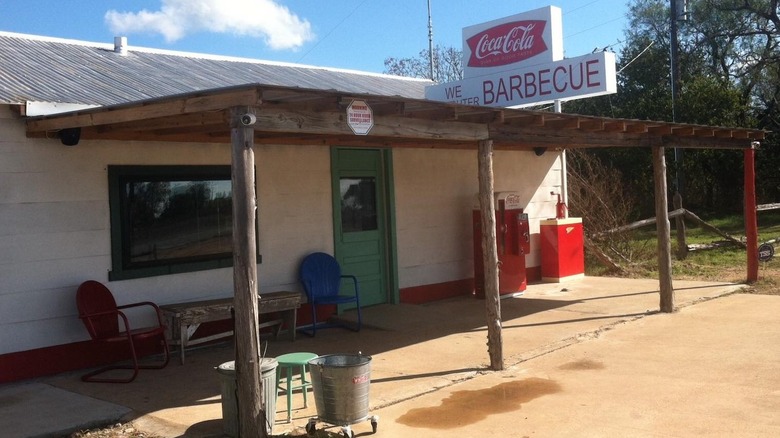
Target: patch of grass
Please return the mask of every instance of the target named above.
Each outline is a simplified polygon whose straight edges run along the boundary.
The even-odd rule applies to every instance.
[[[676,240],[674,228],[672,228],[672,274],[674,279],[687,280],[721,281],[725,282],[744,283],[747,277],[747,255],[745,249],[733,245],[703,250],[690,251],[684,260],[678,260],[675,251]],[[631,258],[627,261],[614,254],[609,254],[614,260],[629,272],[624,276],[632,277],[652,278],[658,276],[656,228],[652,225],[633,231],[629,237],[630,243],[623,246],[630,248]],[[780,244],[775,243],[777,256],[768,262],[759,262],[759,280],[751,286],[750,292],[755,293],[780,295]],[[780,211],[759,212],[758,220],[759,230],[759,244],[780,237]],[[730,215],[721,217],[709,217],[703,220],[738,239],[742,239],[744,235],[744,221],[741,215]],[[723,241],[722,237],[702,227],[692,226],[686,221],[686,239],[688,244],[702,244]],[[586,274],[595,276],[604,275],[616,275],[606,268],[596,259],[589,256],[586,259]],[[670,223],[674,227],[674,220]]]

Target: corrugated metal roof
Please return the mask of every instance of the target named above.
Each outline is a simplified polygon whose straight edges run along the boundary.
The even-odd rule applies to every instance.
[[[21,104],[27,101],[62,102],[98,105],[110,105],[197,91],[247,84],[259,84],[411,98],[424,98],[424,87],[431,81],[371,73],[311,66],[140,48],[129,46],[127,56],[115,52],[113,44],[92,43],[4,32],[0,32],[0,103]]]

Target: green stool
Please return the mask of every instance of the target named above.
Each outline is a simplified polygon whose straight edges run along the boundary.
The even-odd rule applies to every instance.
[[[304,408],[307,407],[307,388],[311,386],[311,381],[307,379],[306,374],[308,370],[308,361],[319,356],[309,352],[297,352],[286,354],[276,357],[278,363],[277,372],[277,396],[280,390],[285,392],[287,397],[287,423],[291,423],[292,399],[292,394],[294,390],[301,389],[304,399]],[[286,385],[282,386],[281,376],[282,370],[284,370],[286,379]],[[299,373],[299,377],[293,378],[293,374],[297,371]],[[295,379],[298,383],[293,385]]]

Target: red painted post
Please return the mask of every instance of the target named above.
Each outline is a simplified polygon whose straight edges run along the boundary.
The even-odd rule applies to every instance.
[[[751,148],[744,151],[744,209],[745,227],[747,250],[747,283],[753,283],[757,281],[758,277],[758,242],[757,219],[756,189],[755,184],[755,146],[751,146]]]

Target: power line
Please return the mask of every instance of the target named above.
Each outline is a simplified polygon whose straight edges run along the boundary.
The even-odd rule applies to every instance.
[[[590,2],[575,8],[568,11],[563,15],[566,15],[576,11],[584,8],[598,2],[599,0],[595,0]]]
[[[616,74],[620,74],[623,71],[636,60],[642,56],[646,51],[650,49],[650,47],[654,44],[654,40],[651,43],[636,56],[632,59],[618,71],[617,72]]]
[[[306,56],[319,46],[319,44],[325,40],[348,19],[361,7],[369,0],[363,0],[348,14],[333,27],[325,36],[320,39],[307,51],[298,58],[297,62],[301,62]]]

